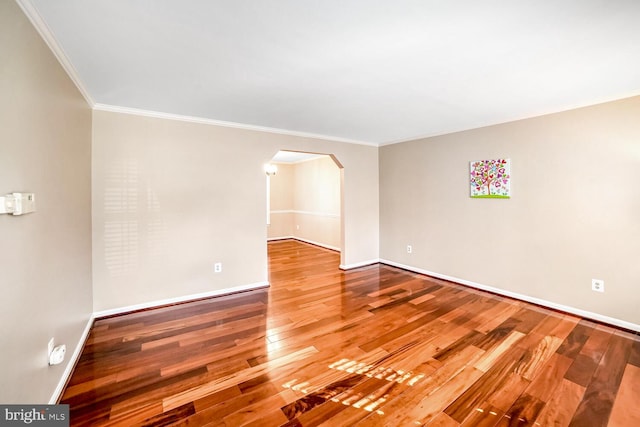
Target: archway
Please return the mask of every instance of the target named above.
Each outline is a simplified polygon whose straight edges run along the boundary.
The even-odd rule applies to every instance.
[[[320,246],[340,252],[342,264],[344,249],[344,231],[343,166],[333,154],[280,150],[272,159],[270,165],[276,169],[267,171],[267,240],[294,239]]]

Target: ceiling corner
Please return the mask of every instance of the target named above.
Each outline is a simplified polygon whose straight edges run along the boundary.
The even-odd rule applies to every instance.
[[[93,109],[96,104],[82,82],[76,70],[44,20],[39,13],[35,6],[28,0],[15,0],[48,46],[63,68],[78,89],[89,105]]]

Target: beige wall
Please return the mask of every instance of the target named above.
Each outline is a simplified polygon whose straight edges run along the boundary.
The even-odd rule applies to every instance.
[[[381,259],[627,322],[632,326],[640,324],[640,301],[637,290],[640,273],[640,96],[588,108],[381,148],[101,111],[93,112],[14,1],[0,2],[0,190],[1,195],[15,190],[36,192],[38,212],[20,217],[0,215],[0,234],[6,244],[0,246],[2,271],[0,309],[0,403],[45,403],[53,396],[93,310],[101,311],[266,282],[265,182],[262,167],[280,149],[334,154],[344,167],[341,210],[313,205],[316,198],[302,202],[305,192],[295,188],[288,199],[272,200],[272,210],[323,211],[344,216],[342,265],[348,267]],[[468,161],[506,156],[512,159],[513,195],[510,200],[473,200],[468,197]],[[293,224],[336,238],[331,224],[325,229],[294,213],[280,220],[281,233],[294,234]],[[68,346],[67,363],[52,368],[46,365],[46,344],[51,337]],[[601,295],[590,290],[590,278],[605,279],[606,292]],[[214,262],[223,262],[223,273],[213,274]],[[413,254],[406,254],[406,244],[413,245]]]
[[[0,403],[48,403],[61,379],[92,312],[91,265],[90,169],[91,161],[91,112],[87,104],[36,31],[14,1],[0,1],[0,195],[15,191],[35,192],[37,212],[21,216],[0,215],[0,267],[1,271],[0,288],[2,295],[0,299]],[[67,358],[63,365],[49,367],[47,363],[47,342],[54,336],[57,344],[67,344]]]
[[[474,130],[382,147],[380,151],[381,258],[405,265],[552,302],[639,325],[640,319],[640,179],[640,96],[591,107]],[[507,200],[469,198],[468,161],[499,157],[511,158],[512,198]],[[606,292],[602,294],[591,291],[591,278],[604,279]],[[406,244],[413,244],[413,254],[406,253]]]
[[[276,175],[270,177],[270,223],[267,227],[267,238],[272,239],[293,237],[294,231],[293,208],[294,204],[293,199],[294,164],[277,163],[278,170]]]
[[[294,210],[294,196],[293,185],[295,178],[295,164],[291,163],[277,163],[276,165],[278,169],[276,175],[271,176],[270,181],[271,192],[270,193],[270,207],[272,211]]]
[[[266,187],[263,166],[281,149],[335,154],[345,167],[345,250],[342,254],[344,264],[353,264],[378,259],[378,149],[374,147],[298,137],[102,111],[93,111],[93,226],[94,310],[101,311],[260,283],[267,281],[266,230]],[[223,273],[213,273],[214,262],[223,262]]]
[[[278,164],[279,170],[277,174],[271,178],[272,189],[271,196],[272,223],[268,228],[268,238],[293,237],[335,249],[340,249],[341,245],[340,190],[340,182],[341,170],[330,156],[324,156],[319,158],[290,164]]]

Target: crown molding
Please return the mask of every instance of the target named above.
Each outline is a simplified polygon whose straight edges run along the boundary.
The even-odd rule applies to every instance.
[[[594,107],[611,102],[619,101],[635,97],[640,95],[640,89],[632,92],[605,97],[601,97],[593,100],[587,103],[575,103],[567,104],[555,109],[547,111],[538,111],[523,115],[510,117],[500,121],[487,123],[480,125],[467,128],[447,129],[434,133],[413,136],[396,140],[386,141],[376,145],[380,147],[432,138],[459,133],[508,124],[521,121],[540,118],[546,116],[565,113],[576,110]]]
[[[61,65],[87,102],[92,109],[95,103],[79,77],[77,72],[48,26],[33,4],[28,0],[15,0],[48,46]]]
[[[68,75],[92,109],[96,110],[113,112],[150,117],[187,122],[204,124],[285,135],[345,143],[377,147],[376,143],[332,136],[253,125],[182,115],[125,107],[96,103],[87,90],[70,60],[35,6],[28,0],[15,0],[50,49]]]
[[[285,135],[307,138],[318,139],[337,142],[378,147],[378,144],[373,143],[331,136],[282,129],[217,120],[199,117],[160,112],[141,109],[117,106],[97,103],[92,106],[94,110],[120,113],[134,115],[172,120],[195,123],[205,124],[239,129],[264,132]]]

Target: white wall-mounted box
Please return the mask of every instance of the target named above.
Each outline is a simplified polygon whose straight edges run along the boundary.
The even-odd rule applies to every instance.
[[[0,214],[5,213],[15,215],[20,215],[36,211],[35,210],[35,193],[26,193],[14,192],[1,197],[0,198]]]

